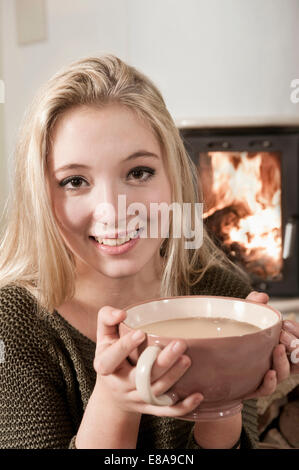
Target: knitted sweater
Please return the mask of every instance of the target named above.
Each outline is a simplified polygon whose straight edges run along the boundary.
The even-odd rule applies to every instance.
[[[93,365],[96,344],[73,327],[56,311],[49,313],[39,306],[34,297],[24,288],[10,285],[0,289],[0,448],[28,449],[41,448],[75,448],[75,437],[91,394],[95,384],[96,376]],[[171,418],[142,415],[138,437],[137,448],[152,449],[199,448],[193,437],[193,429],[194,423]],[[218,295],[245,298],[250,291],[250,287],[233,275],[219,270],[211,269],[193,289],[193,295]],[[255,448],[258,440],[256,400],[246,400],[243,409],[243,424],[240,447]]]

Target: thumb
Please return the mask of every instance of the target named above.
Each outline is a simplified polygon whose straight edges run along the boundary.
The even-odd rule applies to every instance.
[[[98,313],[97,326],[97,344],[109,343],[109,344],[119,339],[118,326],[126,317],[126,312],[123,310],[115,308],[111,306],[105,306],[100,309]]]
[[[255,302],[262,303],[266,304],[269,300],[269,298],[268,294],[262,292],[252,291],[246,298],[246,300],[250,300]]]

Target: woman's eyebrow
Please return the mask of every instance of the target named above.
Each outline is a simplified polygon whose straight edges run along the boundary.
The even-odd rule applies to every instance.
[[[145,157],[153,157],[159,160],[159,156],[151,152],[141,150],[141,151],[136,152],[124,159],[124,161],[128,161],[136,158]],[[56,170],[55,170],[54,174],[64,170],[75,169],[90,169],[91,167],[87,165],[74,163],[73,163],[62,166]]]
[[[146,151],[142,150],[137,152],[136,152],[131,155],[125,159],[125,161],[140,157],[148,156],[149,157],[153,157],[159,159],[159,156],[151,152]]]
[[[87,169],[91,168],[87,165],[81,164],[72,163],[74,164],[68,164],[61,167],[54,171],[54,175],[55,174],[61,171],[71,169],[77,169],[84,168],[82,169]]]

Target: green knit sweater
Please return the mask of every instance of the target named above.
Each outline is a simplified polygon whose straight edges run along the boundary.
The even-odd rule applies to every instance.
[[[93,367],[95,344],[67,322],[58,312],[50,313],[39,307],[34,297],[24,288],[10,285],[0,289],[0,448],[26,449],[43,448],[75,448],[75,437],[94,386],[96,377]],[[170,418],[142,415],[137,444],[137,448],[150,449],[199,449],[193,437],[193,429],[194,423]],[[217,270],[211,269],[193,289],[193,294],[230,296],[244,298],[252,289],[234,275]],[[244,403],[241,447],[255,448],[258,442],[256,400],[249,400]]]

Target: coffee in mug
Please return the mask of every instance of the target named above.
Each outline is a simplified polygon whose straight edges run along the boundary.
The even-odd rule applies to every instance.
[[[253,324],[228,318],[190,317],[188,318],[177,318],[145,324],[137,328],[148,334],[167,337],[194,338],[211,338],[220,337],[241,336],[257,332],[261,329]]]

